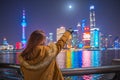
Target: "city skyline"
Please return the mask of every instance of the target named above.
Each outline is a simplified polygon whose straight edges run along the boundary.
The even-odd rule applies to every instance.
[[[12,1],[6,0],[0,0],[0,44],[2,44],[2,41],[4,37],[6,37],[8,41],[8,43],[13,44],[15,44],[15,42],[21,41],[22,35],[22,28],[21,24],[22,18],[22,10],[25,9],[26,13],[26,22],[27,20],[26,34],[27,40],[31,32],[37,29],[41,29],[45,31],[48,36],[48,33],[53,32],[54,38],[55,41],[56,39],[56,29],[59,27],[63,26],[67,28],[73,27],[71,28],[76,29],[77,29],[77,23],[82,21],[82,19],[87,19],[87,24],[89,27],[89,10],[90,4],[96,6],[95,7],[96,19],[96,27],[100,28],[100,31],[104,34],[110,34],[114,36],[119,36],[120,32],[119,33],[120,27],[119,28],[120,24],[120,12],[119,10],[120,6],[120,1],[118,0],[112,1],[114,0],[105,0],[107,1],[101,0],[99,1],[91,0],[91,4],[90,1],[90,0],[57,0],[59,1],[51,0],[53,1],[45,0],[38,0],[34,1],[24,0],[10,0]],[[69,6],[70,5],[73,7],[69,8]]]

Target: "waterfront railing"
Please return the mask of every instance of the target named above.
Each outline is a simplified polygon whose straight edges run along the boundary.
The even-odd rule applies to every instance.
[[[63,76],[79,76],[84,75],[97,74],[110,73],[120,73],[120,65],[112,65],[108,66],[104,66],[98,67],[82,68],[75,68],[71,69],[73,68],[69,69],[61,69]],[[13,69],[15,69],[17,72],[19,78],[21,78],[21,80],[23,79],[22,73],[21,73],[20,69],[20,65],[18,64],[14,64],[4,63],[0,63],[0,68]]]

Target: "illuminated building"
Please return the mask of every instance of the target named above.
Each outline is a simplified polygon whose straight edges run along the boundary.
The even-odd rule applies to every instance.
[[[93,47],[94,47],[94,34],[93,36],[94,32],[93,28],[95,28],[95,15],[94,6],[92,4],[90,7],[90,36],[91,34],[90,41],[90,46]]]
[[[0,50],[13,50],[14,48],[14,46],[13,45],[9,45],[9,43],[8,43],[6,38],[3,38],[3,42],[1,46],[0,44]]]
[[[15,46],[11,45],[7,44],[9,45],[0,45],[0,50],[13,50],[15,48],[13,47]]]
[[[16,42],[15,50],[16,49],[22,49],[22,43],[20,42]]]
[[[82,20],[81,29],[82,31],[80,32],[84,33],[84,29],[87,25],[86,19],[84,19]]]
[[[58,35],[56,35],[57,37],[56,41],[57,39],[57,42],[66,30],[65,27],[61,26],[63,27],[57,28],[56,34]]]
[[[111,48],[112,48],[113,40],[112,39],[112,35],[108,35],[108,47]]]
[[[119,37],[117,36],[116,38],[115,36],[114,43],[113,47],[115,48],[119,48]]]
[[[23,10],[22,21],[21,23],[22,27],[22,42],[21,40],[22,44],[22,47],[25,48],[26,44],[26,39],[25,32],[25,28],[27,24],[26,23],[25,10]]]
[[[91,31],[91,40],[90,44],[92,48],[99,48],[100,46],[100,35],[99,28],[92,28]]]
[[[94,6],[92,6],[94,5],[90,6],[90,36],[91,34],[90,40],[90,44],[91,48],[99,48],[100,46],[100,35],[99,28],[96,28],[96,24],[95,21],[96,23],[95,16]]]
[[[82,19],[81,26],[79,22],[77,26],[78,30],[78,35],[77,33],[78,37],[78,43],[77,41],[78,48],[83,48],[84,43],[83,39],[83,35],[85,32],[85,28],[87,25],[86,19]]]
[[[77,26],[77,30],[75,30],[75,32],[73,33],[73,41],[72,42],[73,42],[73,46],[75,45],[76,42],[77,48],[82,48],[84,44],[84,42],[83,42],[83,33],[86,31],[84,30],[86,26],[88,24],[86,23],[86,19],[83,19],[81,23],[81,26],[79,22]],[[75,34],[77,35],[75,36]],[[75,38],[76,37],[76,38]]]
[[[53,42],[53,33],[49,33],[49,42]]]
[[[79,39],[78,30],[74,30],[74,33],[72,33],[72,45],[75,49],[76,48],[78,47],[80,42],[79,43]]]
[[[5,38],[3,38],[3,45],[8,45],[7,39]]]
[[[91,30],[93,27],[94,29],[96,25],[95,24],[95,15],[94,6],[92,6],[94,5],[90,6],[90,26]]]
[[[82,40],[82,32],[83,34],[82,29],[82,25],[81,27],[80,23],[77,24],[77,28],[78,32],[77,30],[78,35],[77,33],[79,42],[83,41]]]
[[[61,26],[63,27],[57,28],[56,35],[57,33],[57,37],[56,40],[58,41],[64,33],[66,31],[65,27]],[[64,48],[71,48],[72,47],[71,40],[68,40],[67,42],[67,46],[66,44]],[[70,37],[71,37],[71,36],[70,35]]]
[[[114,48],[119,48],[119,43],[117,39],[115,42],[114,40]]]
[[[85,27],[84,29],[83,38],[84,48],[90,48],[90,36],[91,38],[90,31],[90,27]]]

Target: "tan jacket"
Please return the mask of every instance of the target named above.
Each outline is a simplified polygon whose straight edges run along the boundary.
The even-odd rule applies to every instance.
[[[55,45],[55,43],[51,43],[50,45],[46,46],[38,46],[36,47],[31,55],[32,57],[33,55],[33,59],[29,61],[25,61],[22,57],[21,54],[18,58],[21,66],[21,70],[23,74],[24,78],[24,80],[64,80],[64,79],[60,70],[56,62],[56,57],[61,50],[63,48],[71,33],[67,31],[63,34],[63,35],[58,41]]]

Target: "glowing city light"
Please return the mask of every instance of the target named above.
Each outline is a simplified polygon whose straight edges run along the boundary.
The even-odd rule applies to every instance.
[[[90,10],[94,9],[94,8],[93,4],[91,7],[90,5]]]
[[[69,9],[73,8],[72,7],[72,5],[69,5]]]

